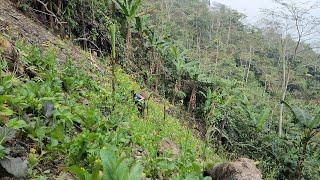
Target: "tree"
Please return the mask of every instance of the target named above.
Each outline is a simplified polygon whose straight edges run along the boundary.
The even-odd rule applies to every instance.
[[[147,37],[146,46],[150,49],[151,53],[151,60],[149,60],[150,66],[149,64],[150,74],[153,74],[155,79],[154,88],[153,88],[156,93],[158,93],[158,87],[160,79],[160,69],[162,65],[161,59],[157,56],[157,48],[158,48],[165,43],[165,42],[157,37],[154,31],[150,30],[148,30],[147,33]]]
[[[284,101],[286,99],[288,86],[291,78],[291,73],[290,62],[295,62],[299,54],[302,43],[307,41],[306,37],[307,38],[316,33],[317,29],[320,25],[320,21],[310,13],[314,10],[319,8],[319,4],[314,4],[309,2],[305,2],[301,3],[291,0],[287,1],[281,0],[275,0],[275,1],[279,7],[275,10],[267,10],[268,14],[271,15],[274,20],[281,23],[282,31],[282,41],[280,50],[282,62],[282,90],[281,101]],[[284,104],[280,104],[280,112],[278,129],[279,136],[281,137],[283,133],[283,116]],[[287,38],[291,36],[297,41],[291,45]],[[289,50],[293,49],[293,51]]]
[[[141,2],[141,0],[113,0],[113,1],[117,6],[123,15],[125,16],[127,32],[126,35],[126,58],[128,59],[130,58],[132,49],[131,50],[132,44],[132,30],[133,22],[137,16],[138,10],[140,6]]]

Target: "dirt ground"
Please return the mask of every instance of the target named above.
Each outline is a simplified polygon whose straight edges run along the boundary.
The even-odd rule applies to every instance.
[[[10,33],[11,36],[17,38],[23,38],[29,42],[30,43],[35,44],[43,44],[50,43],[54,44],[57,40],[54,35],[49,32],[38,23],[40,22],[36,22],[23,14],[17,10],[15,6],[11,1],[5,0],[0,0],[0,29],[2,33]]]
[[[63,41],[48,30],[47,30],[43,24],[37,20],[29,17],[24,14],[17,9],[15,4],[8,0],[0,0],[0,33],[6,36],[10,37],[13,42],[18,39],[22,39],[31,44],[36,45],[41,47],[45,47],[52,46],[60,48],[60,52],[58,55],[59,59],[64,60],[67,58],[67,55],[71,55],[75,59],[80,58],[82,53],[79,47],[73,45],[67,41]],[[65,47],[67,45],[68,53]]]

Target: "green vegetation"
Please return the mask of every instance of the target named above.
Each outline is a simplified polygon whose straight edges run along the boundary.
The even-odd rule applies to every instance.
[[[28,147],[29,176],[34,177],[42,174],[48,164],[53,167],[65,164],[68,170],[76,174],[82,179],[96,179],[97,173],[103,170],[103,176],[108,180],[112,175],[113,179],[121,179],[125,176],[140,177],[142,166],[146,177],[174,177],[178,178],[189,177],[200,178],[203,165],[201,157],[204,144],[198,139],[194,137],[187,127],[180,124],[179,120],[169,116],[164,121],[163,117],[162,105],[149,100],[149,112],[143,119],[139,119],[137,110],[131,98],[130,90],[138,90],[139,86],[120,70],[116,69],[117,88],[115,95],[115,106],[112,112],[112,88],[107,74],[96,71],[89,73],[90,66],[87,59],[82,59],[77,66],[71,59],[59,66],[56,65],[55,49],[49,49],[42,53],[38,48],[18,42],[17,47],[21,55],[20,60],[28,67],[33,69],[37,75],[33,80],[23,76],[17,77],[12,73],[6,71],[7,67],[6,61],[2,60],[1,83],[1,96],[2,118],[8,117],[10,120],[2,125],[18,130],[20,134],[16,136],[17,141],[30,142]],[[157,155],[158,143],[165,138],[173,139],[181,150],[178,159],[174,161],[170,158],[170,154],[161,156]],[[208,148],[209,155],[205,163],[214,164],[222,160]],[[7,150],[14,147],[3,144],[1,154],[6,155]],[[46,103],[52,104],[55,109],[46,109]],[[99,64],[106,69],[105,60],[101,59]],[[125,167],[136,162],[140,163],[132,166],[130,171]],[[5,133],[1,142],[5,143],[5,138],[9,134]],[[52,163],[55,159],[59,162]],[[108,149],[107,153],[102,149]]]
[[[35,151],[30,151],[31,163],[30,175],[35,176],[41,173],[36,167],[60,159],[71,171],[84,179],[94,179],[97,175],[117,179],[122,177],[139,176],[134,172],[140,172],[142,167],[146,177],[155,178],[164,177],[182,179],[201,179],[203,171],[222,160],[225,153],[231,158],[246,156],[257,161],[265,179],[320,179],[319,95],[320,89],[319,54],[304,40],[317,29],[319,19],[308,14],[315,6],[305,7],[298,4],[277,0],[281,11],[266,10],[271,17],[264,19],[260,29],[243,24],[244,15],[221,5],[209,7],[210,1],[194,0],[151,0],[147,1],[133,0],[83,0],[55,1],[38,0],[30,2],[26,0],[17,0],[19,8],[25,12],[46,11],[35,16],[57,33],[78,43],[86,50],[98,53],[100,70],[91,71],[86,59],[74,62],[72,58],[58,66],[54,55],[55,49],[41,53],[39,49],[21,44],[17,45],[21,55],[20,60],[30,70],[38,75],[34,78],[19,77],[8,71],[4,60],[1,75],[1,90],[2,94],[1,116],[8,120],[4,125],[18,131],[19,138],[31,143]],[[134,81],[171,102],[174,107],[160,98],[149,99],[146,117],[139,117],[130,92],[141,89]],[[158,156],[157,149],[158,143],[166,137],[178,144],[181,151],[178,159]],[[189,128],[176,118],[170,116],[165,112],[168,107],[174,116],[186,121],[191,118],[204,129],[202,141],[194,137]],[[0,156],[5,156],[5,135],[3,137]],[[143,150],[142,157],[137,158],[134,153],[138,148]],[[54,112],[43,112],[43,108],[53,106]],[[110,169],[118,173],[108,175]],[[124,169],[120,173],[115,169]],[[11,134],[3,130],[4,134]]]

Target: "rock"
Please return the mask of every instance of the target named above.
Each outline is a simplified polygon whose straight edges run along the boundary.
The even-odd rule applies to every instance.
[[[13,175],[7,172],[5,168],[3,168],[0,164],[0,179],[3,180],[8,180],[15,179],[13,178],[14,176]]]
[[[17,178],[27,177],[27,170],[28,169],[27,164],[27,160],[23,160],[22,158],[18,157],[19,158],[15,158],[8,156],[6,156],[6,157],[0,160],[0,163],[2,167],[3,168],[7,171],[6,172],[12,175]]]
[[[180,151],[176,144],[172,141],[167,139],[163,139],[159,144],[158,149],[158,156],[166,154],[169,154],[171,159],[177,159],[180,153]]]
[[[53,114],[54,110],[54,106],[51,102],[45,101],[43,105],[43,112],[45,117],[47,118],[51,118]]]
[[[0,48],[3,53],[3,55],[7,58],[13,58],[11,57],[14,53],[14,48],[12,44],[5,38],[1,36],[0,37]]]
[[[5,59],[8,64],[9,70],[12,71],[13,71],[17,63],[16,64],[16,60],[17,60],[15,51],[14,47],[11,43],[11,42],[7,40],[7,39],[2,36],[0,36],[0,59]]]
[[[4,37],[0,35],[0,59],[1,59],[5,60],[8,64],[8,69],[11,71],[15,71],[20,75],[22,75],[23,74],[25,70],[25,66],[19,61],[19,56],[18,52],[12,43]]]
[[[138,145],[136,144],[132,144],[134,145],[131,145],[133,150],[132,152],[132,156],[136,159],[141,159],[142,157],[147,155],[147,152],[142,148]]]
[[[261,173],[256,167],[253,160],[245,158],[241,158],[233,162],[223,163],[216,166],[211,170],[205,172],[205,175],[210,176],[214,180],[262,180],[262,175]]]

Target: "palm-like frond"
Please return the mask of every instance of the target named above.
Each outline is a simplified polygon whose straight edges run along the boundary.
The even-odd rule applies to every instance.
[[[125,16],[129,16],[129,10],[128,1],[126,0],[125,1],[121,0],[113,0],[113,1],[115,4]]]
[[[136,16],[139,6],[140,8],[141,0],[134,0],[136,1],[131,1],[130,8],[130,17],[132,18]]]
[[[120,10],[127,18],[131,19],[135,17],[141,4],[141,0],[135,0],[131,1],[127,0],[113,0],[113,1]]]
[[[319,123],[320,125],[320,115],[314,117],[308,113],[297,107],[293,107],[291,106],[286,102],[282,101],[281,103],[282,103],[288,107],[294,116],[294,123],[298,124],[299,125],[310,129],[314,129]]]

